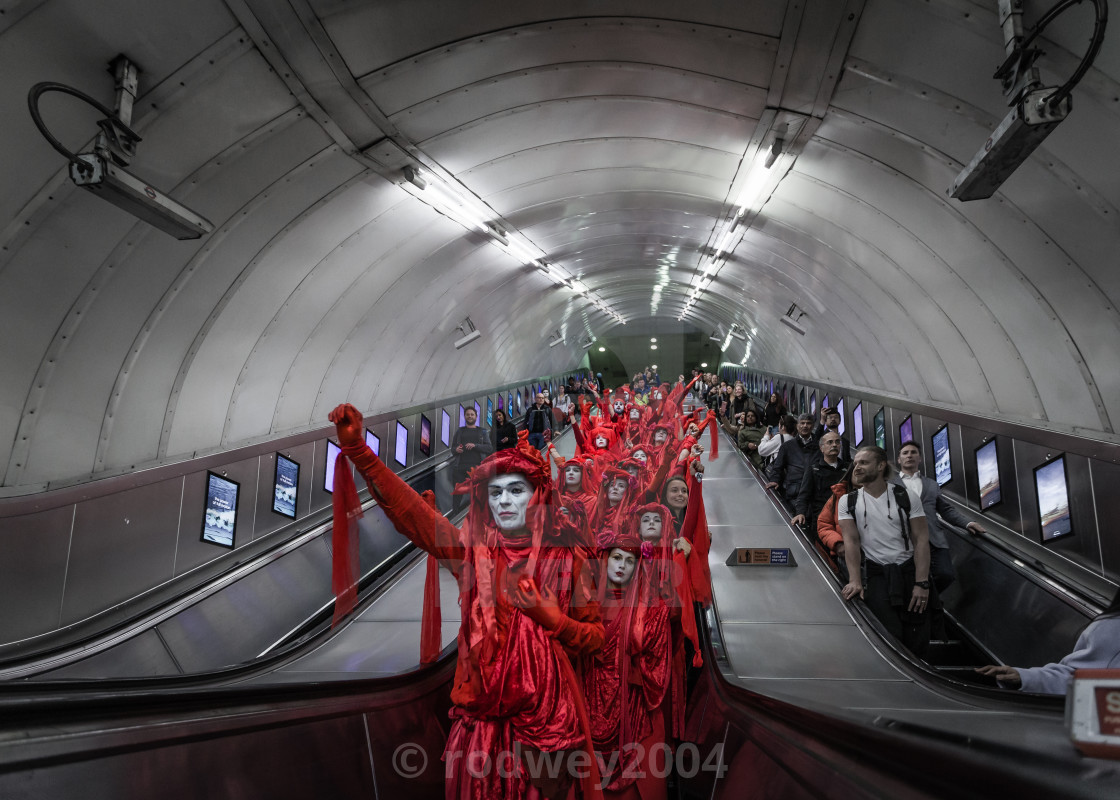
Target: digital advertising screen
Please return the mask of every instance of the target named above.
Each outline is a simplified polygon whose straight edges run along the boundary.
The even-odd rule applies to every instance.
[[[976,449],[975,453],[977,472],[977,477],[979,504],[981,511],[986,510],[1000,503],[1002,499],[1000,481],[997,441],[994,439]]]
[[[465,427],[465,409],[460,403],[459,410],[459,418],[458,427],[460,428]]]
[[[492,399],[487,396],[486,403],[486,423],[488,427],[493,427],[493,414],[494,408]]]
[[[365,435],[365,442],[376,456],[380,457],[380,440],[378,436],[366,428]]]
[[[421,413],[420,418],[420,430],[419,449],[422,455],[426,457],[431,456],[431,439],[432,427],[429,419]]]
[[[899,444],[914,440],[913,433],[913,425],[911,416],[907,416],[905,420],[901,424],[899,428],[900,437]]]
[[[854,444],[857,448],[861,445],[864,438],[864,428],[862,412],[862,403],[860,402],[855,407],[853,411],[853,440]]]
[[[517,407],[517,411],[520,415],[523,411],[523,398],[521,392],[516,395]]]
[[[817,396],[815,390],[810,394],[809,408],[810,407],[809,413],[816,417],[817,413]]]
[[[395,422],[395,437],[394,458],[399,465],[403,467],[407,465],[408,441],[408,428],[399,421]]]
[[[476,423],[482,419],[481,408],[480,404],[476,401],[473,406],[476,414]]]
[[[506,408],[508,409],[507,414],[510,422],[515,415],[513,393],[509,392],[507,396],[507,401]]]
[[[334,476],[336,459],[340,451],[340,447],[329,439],[327,442],[324,478],[324,490],[329,493],[333,493]]]
[[[505,397],[499,393],[497,397],[497,410],[504,410],[505,404]]]
[[[885,449],[886,445],[885,426],[885,408],[881,407],[875,415],[873,419],[873,425],[875,442],[878,447]]]
[[[798,412],[802,412],[807,408],[806,401],[806,392],[804,388],[801,388],[799,395],[799,404],[797,410]],[[787,410],[790,410],[788,406],[787,405]]]
[[[952,472],[948,425],[944,425],[931,436],[932,449],[934,464],[935,478],[939,486],[944,486],[952,480]]]
[[[214,473],[207,471],[207,490],[205,510],[201,540],[229,548],[234,547],[234,539],[238,502],[239,484]]]
[[[846,428],[845,402],[843,398],[840,398],[837,403],[837,407],[840,417],[838,432],[842,437],[845,434]]]
[[[291,519],[296,519],[296,512],[300,464],[277,453],[274,478],[274,494],[272,506],[272,511]]]
[[[1059,456],[1054,459],[1035,468],[1034,473],[1039,520],[1041,526],[1043,542],[1047,542],[1073,533],[1070,510],[1066,468],[1064,456]]]
[[[441,433],[440,437],[441,441],[444,446],[449,446],[450,440],[450,416],[446,410],[441,410]]]
[[[823,399],[822,404],[822,408],[826,408],[830,407],[830,397],[827,393]]]

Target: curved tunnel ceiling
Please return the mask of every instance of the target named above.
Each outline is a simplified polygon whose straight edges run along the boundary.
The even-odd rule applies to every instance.
[[[408,165],[483,202],[488,221],[526,240],[612,313],[666,335],[743,326],[751,335],[725,352],[725,360],[1115,441],[1120,408],[1117,316],[1120,172],[1113,145],[1120,127],[1120,55],[1115,24],[1074,98],[1074,112],[990,200],[957,203],[945,191],[1007,110],[992,70],[1004,59],[995,1],[948,0],[518,3],[203,0],[199,2],[26,0],[0,7],[0,58],[4,194],[0,194],[0,327],[0,476],[16,492],[220,451],[320,425],[341,399],[380,411],[575,367],[585,337],[626,333],[615,316],[428,206],[404,176]],[[107,63],[120,52],[142,69],[133,126],[143,137],[133,171],[213,221],[216,230],[197,241],[178,242],[70,184],[63,159],[39,136],[26,111],[26,93],[37,81],[60,81],[111,103]],[[1076,68],[1093,26],[1087,3],[1046,29],[1043,83],[1057,86]],[[53,94],[42,101],[50,128],[75,152],[91,143],[96,114]],[[747,186],[756,189],[717,272],[704,274]],[[451,346],[468,316],[485,335],[461,352]],[[804,337],[777,323],[793,302],[803,311]],[[785,141],[771,169],[758,166],[778,137]],[[1028,24],[1050,5],[1027,2]]]

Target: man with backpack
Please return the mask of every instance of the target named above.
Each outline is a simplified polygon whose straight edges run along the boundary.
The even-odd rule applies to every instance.
[[[850,578],[841,595],[847,600],[859,595],[888,631],[917,656],[922,657],[929,645],[931,628],[928,531],[921,499],[904,486],[887,483],[894,473],[884,450],[874,446],[865,446],[858,450],[853,461],[853,482],[861,487],[838,500],[837,516],[844,543],[845,558]],[[861,569],[861,555],[865,556],[866,579]]]

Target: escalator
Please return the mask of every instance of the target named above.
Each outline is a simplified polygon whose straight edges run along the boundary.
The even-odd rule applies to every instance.
[[[679,797],[979,797],[1016,792],[1031,796],[1097,797],[1115,793],[1120,774],[1112,763],[1079,757],[1065,734],[1060,701],[994,690],[955,679],[895,648],[870,621],[839,599],[837,583],[808,542],[791,528],[735,451],[708,466],[704,486],[712,535],[713,608],[705,617],[705,665],[689,703],[687,747],[678,748],[672,792]],[[373,592],[357,615],[335,636],[312,640],[252,674],[102,681],[95,684],[11,683],[0,696],[0,798],[149,798],[151,794],[238,798],[443,796],[443,766],[439,759],[448,729],[448,693],[455,662],[449,647],[436,665],[363,680],[325,666],[352,663],[379,642],[374,619],[391,620],[414,595],[417,567],[403,568],[389,582],[402,593]],[[726,554],[739,546],[790,547],[798,567],[725,567]]]

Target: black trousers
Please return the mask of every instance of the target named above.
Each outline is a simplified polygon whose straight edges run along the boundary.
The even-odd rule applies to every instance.
[[[913,558],[898,565],[881,565],[869,560],[865,562],[866,568],[866,577],[864,581],[864,601],[888,631],[918,657],[924,657],[928,649],[931,636],[931,609],[937,601],[936,589],[931,583],[930,596],[926,608],[921,613],[908,610],[916,575]]]

